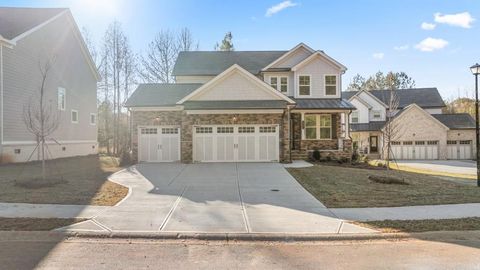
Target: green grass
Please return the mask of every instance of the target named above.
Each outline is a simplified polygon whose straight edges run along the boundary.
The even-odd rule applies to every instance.
[[[289,168],[288,170],[306,190],[327,206],[332,208],[383,207],[446,204],[469,203],[480,203],[480,188],[473,186],[464,185],[441,179],[437,177],[421,174],[392,170],[378,170],[362,169],[334,166],[314,165],[316,166],[305,168]],[[368,178],[369,175],[389,176],[390,175],[399,178],[404,178],[408,185],[385,184],[372,182]]]
[[[82,157],[73,157],[47,161],[47,177],[46,182],[38,185],[38,181],[43,181],[40,176],[41,174],[41,166],[40,162],[34,162],[22,164],[12,164],[0,165],[0,202],[21,203],[39,203],[89,205],[114,205],[128,194],[128,188],[117,184],[107,180],[108,176],[112,173],[121,169],[116,158],[109,157],[87,156]]]
[[[379,221],[357,222],[352,222],[354,224],[373,229],[378,230],[385,233],[402,232],[415,232],[438,231],[459,231],[476,230],[480,230],[480,218],[476,217],[470,218],[451,219],[429,220],[389,220]]]
[[[0,231],[48,231],[66,226],[86,220],[87,219],[65,218],[0,218]]]

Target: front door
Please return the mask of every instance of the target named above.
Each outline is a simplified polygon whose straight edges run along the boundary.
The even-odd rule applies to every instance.
[[[378,151],[378,136],[370,136],[370,153],[377,153]]]

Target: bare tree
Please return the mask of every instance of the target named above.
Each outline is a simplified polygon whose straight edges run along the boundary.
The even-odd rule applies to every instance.
[[[387,169],[390,169],[390,160],[395,160],[395,156],[393,154],[392,148],[392,144],[396,139],[400,137],[400,125],[396,122],[394,120],[395,113],[399,112],[398,111],[399,105],[399,99],[395,92],[396,91],[392,89],[388,91],[389,98],[388,107],[386,110],[386,122],[382,130],[383,134],[383,140],[382,153],[384,154],[384,158],[386,163]]]
[[[42,180],[46,180],[46,170],[45,166],[46,154],[46,141],[49,137],[58,127],[60,122],[59,119],[59,115],[56,109],[52,104],[46,102],[46,88],[47,78],[53,61],[49,60],[44,64],[39,64],[39,68],[41,76],[41,81],[37,92],[29,99],[28,103],[24,105],[23,118],[25,124],[28,131],[35,136],[38,143],[36,149],[40,148],[40,158],[42,162]]]
[[[166,30],[158,33],[154,39],[149,45],[146,55],[141,57],[141,61],[143,68],[140,73],[141,77],[148,82],[154,82],[169,83],[173,82],[172,73],[173,69],[179,50],[178,41],[173,32]]]
[[[158,33],[149,45],[145,55],[140,57],[141,69],[139,72],[140,77],[146,82],[165,83],[170,83],[174,81],[172,74],[173,68],[180,51],[187,51],[198,50],[199,46],[198,42],[195,44],[191,31],[187,28],[182,28],[178,34],[169,30],[163,30]]]

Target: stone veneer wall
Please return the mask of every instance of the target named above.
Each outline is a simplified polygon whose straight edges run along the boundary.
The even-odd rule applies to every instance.
[[[299,150],[301,152],[307,152],[313,150],[318,150],[322,151],[323,155],[333,155],[336,157],[344,157],[351,158],[351,151],[352,143],[350,139],[345,139],[344,142],[343,149],[338,149],[338,139],[326,140],[301,140],[301,115],[298,113],[292,113],[293,125],[293,135],[295,150]],[[336,125],[335,129],[337,138],[341,136],[341,117],[339,113],[336,113],[331,115],[336,118]]]
[[[191,163],[193,154],[193,125],[221,125],[244,124],[278,124],[280,129],[279,132],[279,153],[281,162],[289,162],[290,151],[289,142],[290,144],[288,129],[288,119],[287,115],[282,113],[272,114],[237,114],[235,123],[233,120],[235,114],[187,114],[181,111],[170,112],[154,111],[134,111],[132,114],[132,143],[133,155],[135,159],[137,158],[138,146],[138,136],[137,127],[140,125],[176,125],[181,127],[181,158],[183,163]]]

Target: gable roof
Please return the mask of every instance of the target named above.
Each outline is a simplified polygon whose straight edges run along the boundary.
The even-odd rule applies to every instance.
[[[279,99],[284,100],[291,104],[295,104],[295,101],[276,90],[266,83],[243,68],[237,64],[234,64],[226,70],[221,73],[211,80],[201,86],[177,102],[177,104],[181,104],[186,101],[202,92],[206,90],[210,87],[215,85],[218,81],[225,77],[230,75],[233,72],[238,72],[243,75],[249,80],[254,83],[258,85],[259,88],[269,93],[272,97],[276,97]]]
[[[293,67],[292,66],[291,70],[295,71],[312,60],[316,57],[321,57],[325,59],[329,62],[335,66],[336,66],[341,69],[339,70],[345,71],[348,69],[343,65],[334,59],[332,58],[322,51],[316,51],[305,59],[300,62]]]
[[[63,8],[27,8],[5,7],[0,7],[0,35],[6,39],[11,40],[25,32],[43,23],[65,11],[69,9]]]
[[[289,55],[302,48],[306,50],[311,53],[313,53],[316,51],[314,50],[305,44],[304,43],[300,43],[290,50],[285,52],[285,53],[276,59],[266,65],[267,66],[262,67],[262,70],[267,70],[284,59],[288,57]]]
[[[184,109],[189,110],[210,110],[233,109],[283,109],[287,107],[287,102],[283,100],[233,100],[231,101],[187,101],[183,103]]]
[[[422,113],[431,119],[435,122],[442,126],[447,130],[450,128],[442,122],[440,121],[431,114],[426,111],[418,105],[414,103],[413,103],[402,109],[394,116],[392,121],[398,121],[399,118],[406,113],[414,109],[417,109]]]
[[[176,106],[176,103],[183,98],[201,86],[203,84],[170,84],[152,83],[150,84],[140,84],[134,92],[128,99],[126,102],[125,107],[169,107]]]
[[[445,125],[451,129],[475,129],[475,121],[471,115],[466,113],[461,113],[457,114],[432,114],[433,118],[434,117]]]
[[[373,107],[357,95],[355,95],[353,96],[349,99],[347,100],[350,102],[354,99],[359,100],[357,101],[361,103],[365,106],[369,109],[370,109]]]
[[[365,123],[351,123],[350,126],[352,132],[369,131],[381,131],[383,128],[386,122],[387,121],[371,121],[373,122]]]
[[[438,88],[417,88],[394,90],[399,100],[399,109],[404,108],[414,103],[423,108],[434,108],[445,107],[445,104],[437,89]],[[389,92],[391,90],[371,90],[369,91],[364,91],[371,94],[381,101],[385,104],[389,104],[390,95]],[[349,99],[362,91],[343,91],[342,94],[342,98]]]
[[[268,64],[286,53],[286,51],[183,51],[179,53],[173,70],[172,75],[177,76],[188,75],[215,76],[221,73],[233,65],[236,64],[253,74],[257,74]]]

